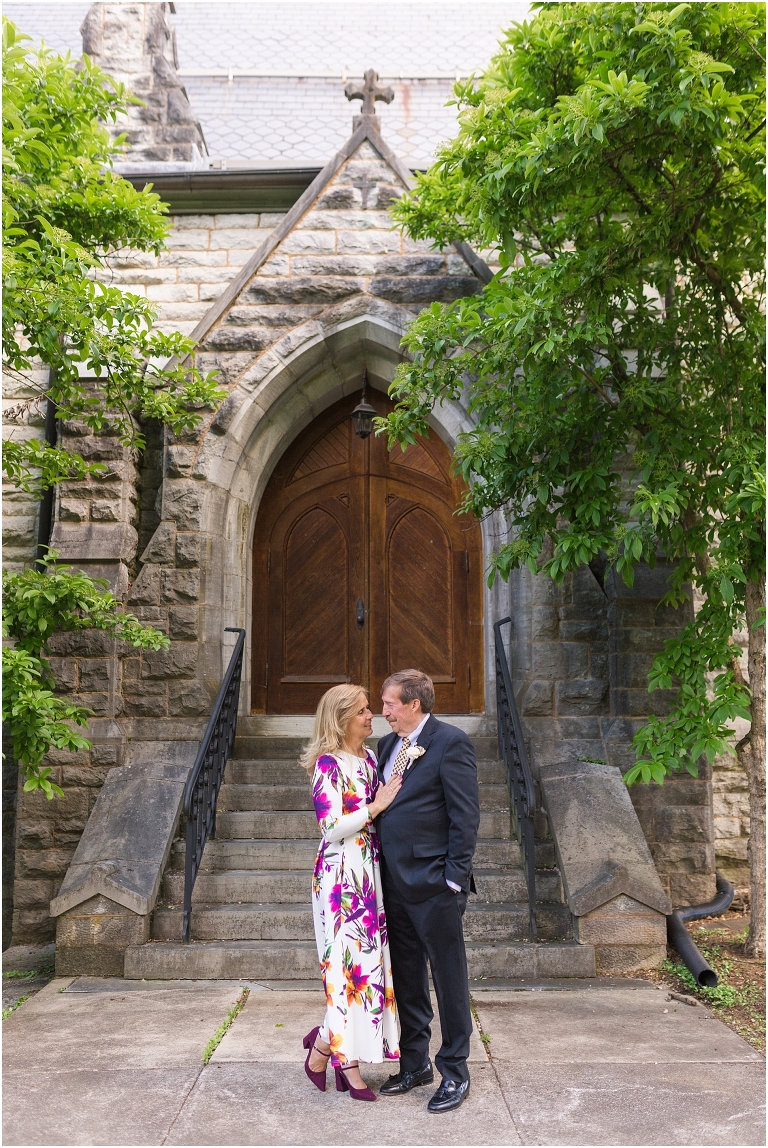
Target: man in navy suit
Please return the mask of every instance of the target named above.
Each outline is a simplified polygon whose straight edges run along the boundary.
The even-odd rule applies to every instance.
[[[392,804],[377,817],[376,826],[381,849],[381,869],[394,985],[400,1021],[400,1072],[385,1083],[380,1092],[394,1096],[435,1080],[429,1057],[430,1025],[433,1015],[430,999],[427,960],[431,967],[443,1039],[435,1061],[443,1081],[427,1105],[431,1112],[449,1111],[460,1106],[469,1089],[468,1057],[472,1024],[462,919],[469,892],[474,890],[472,864],[479,824],[479,798],[475,754],[471,739],[462,731],[433,717],[435,695],[432,680],[419,670],[404,670],[388,677],[382,688],[383,713],[393,731],[378,743],[379,776],[384,783],[394,774],[402,774],[402,785]]]

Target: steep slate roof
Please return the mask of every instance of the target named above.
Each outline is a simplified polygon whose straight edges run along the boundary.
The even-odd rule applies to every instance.
[[[439,143],[455,134],[455,109],[446,107],[455,77],[483,69],[505,28],[524,17],[529,4],[515,0],[500,2],[462,2],[368,3],[243,2],[217,3],[176,0],[174,16],[180,75],[205,134],[213,163],[254,168],[322,167],[349,136],[350,106],[344,96],[342,78],[358,78],[371,66],[395,88],[395,102],[379,110],[384,137],[408,168],[428,166]],[[81,52],[79,29],[90,4],[66,2],[7,3],[3,11],[26,32],[59,51]]]

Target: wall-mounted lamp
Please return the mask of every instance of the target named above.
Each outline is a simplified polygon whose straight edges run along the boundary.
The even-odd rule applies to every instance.
[[[373,426],[373,419],[378,413],[374,407],[367,403],[365,398],[367,381],[367,370],[363,372],[362,387],[362,395],[361,400],[351,413],[351,417],[354,425],[354,433],[359,437],[364,439],[372,434]]]

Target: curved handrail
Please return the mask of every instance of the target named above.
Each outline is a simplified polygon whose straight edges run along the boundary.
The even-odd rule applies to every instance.
[[[509,667],[500,628],[513,620],[507,616],[494,624],[496,672],[497,724],[499,751],[505,765],[510,795],[510,804],[515,816],[517,835],[522,851],[528,894],[530,930],[531,940],[535,940],[537,935],[535,912],[536,899],[535,876],[535,849],[534,818],[536,806],[535,791],[525,748],[521,725],[516,705]]]
[[[239,634],[184,792],[183,812],[186,818],[185,874],[182,931],[182,941],[189,942],[192,893],[207,839],[215,832],[216,805],[227,762],[230,758],[235,738],[245,636],[246,630],[236,627],[226,627],[225,631]]]

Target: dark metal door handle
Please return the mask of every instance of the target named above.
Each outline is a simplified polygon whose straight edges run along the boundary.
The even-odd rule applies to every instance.
[[[356,607],[356,619],[358,628],[362,629],[365,622],[365,609],[363,600],[359,597]]]

